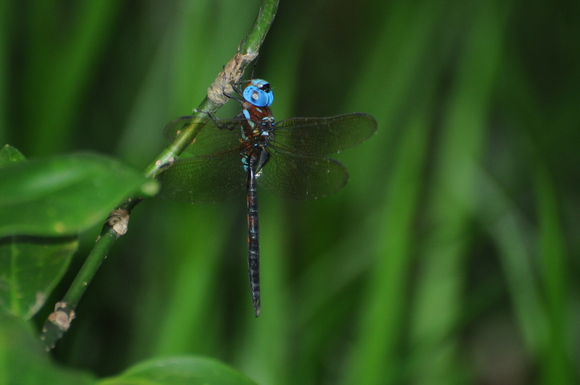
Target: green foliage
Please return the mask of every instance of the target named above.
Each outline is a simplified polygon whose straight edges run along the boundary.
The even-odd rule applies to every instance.
[[[10,235],[55,236],[83,231],[104,220],[113,206],[132,193],[138,190],[147,180],[139,172],[109,158],[94,154],[76,154],[65,156],[34,160],[17,164],[0,169],[0,237]]]
[[[104,220],[111,207],[141,187],[146,180],[140,173],[109,158],[93,154],[84,154],[55,157],[47,159],[27,161],[17,149],[7,145],[0,152],[0,306],[12,313],[27,319],[33,316],[44,304],[49,294],[62,277],[78,244],[76,233],[87,229]]]
[[[23,154],[21,153],[15,148],[9,145],[5,145],[0,151],[0,168],[3,168],[13,164],[15,164],[26,160]]]
[[[150,360],[135,366],[116,378],[104,380],[98,383],[101,385],[129,385],[133,384],[178,385],[255,385],[255,383],[246,377],[215,360],[199,357],[181,357],[179,358]]]
[[[140,364],[128,370],[118,377],[97,381],[90,375],[81,372],[63,368],[54,364],[39,343],[37,336],[23,320],[15,316],[9,315],[0,310],[0,383],[5,384],[32,385],[40,384],[79,385],[136,385],[140,384],[155,385],[251,385],[255,383],[224,365],[214,360],[200,357],[186,357],[170,359],[161,359],[151,360]]]
[[[205,207],[149,198],[133,211],[129,232],[114,245],[79,306],[76,318],[54,352],[55,363],[42,356],[30,325],[21,320],[33,316],[59,280],[62,285],[32,321],[42,324],[80,267],[63,276],[75,244],[72,239],[58,237],[52,217],[39,208],[38,219],[26,220],[26,209],[0,216],[0,223],[51,236],[52,243],[39,245],[23,237],[4,237],[0,246],[0,383],[9,383],[16,369],[37,380],[43,376],[57,383],[100,383],[96,379],[72,371],[77,367],[94,372],[103,384],[162,383],[160,377],[184,372],[183,382],[201,365],[213,371],[214,364],[199,358],[168,359],[163,357],[199,355],[217,358],[262,384],[467,384],[472,383],[577,384],[578,306],[579,205],[580,81],[577,64],[580,60],[580,14],[575,2],[469,1],[283,1],[253,74],[270,81],[277,96],[273,110],[278,120],[294,116],[328,116],[359,111],[375,116],[379,132],[366,143],[336,156],[350,170],[350,184],[333,196],[306,203],[288,202],[259,191],[262,265],[262,314],[254,319],[246,275],[244,198]],[[164,147],[163,126],[176,117],[191,114],[251,26],[257,13],[258,2],[191,0],[123,2],[103,1],[68,6],[28,0],[3,2],[0,15],[0,139],[13,144],[32,160],[26,163],[12,147],[0,152],[0,172],[20,181],[27,168],[53,172],[65,153],[85,149],[110,154],[144,170]],[[94,228],[125,195],[140,188],[142,178],[98,203],[92,215],[90,188],[72,196],[66,235],[83,230],[77,258],[88,256],[99,231]],[[69,189],[26,189],[0,182],[0,191],[42,206]],[[239,112],[236,103],[228,103],[217,115],[228,119]],[[15,361],[28,353],[27,371]],[[113,177],[111,184],[121,185],[126,177]],[[15,210],[1,198],[1,210]],[[220,375],[232,370],[217,364]]]
[[[60,367],[54,364],[41,346],[36,333],[32,331],[30,326],[20,318],[6,313],[0,307],[0,383],[5,384],[31,385],[42,384],[83,385],[96,384],[95,380],[87,374]]]
[[[71,258],[78,246],[77,236],[58,237],[8,236],[0,239],[0,307],[26,319],[32,317],[44,304],[49,294],[62,277],[70,263]]]

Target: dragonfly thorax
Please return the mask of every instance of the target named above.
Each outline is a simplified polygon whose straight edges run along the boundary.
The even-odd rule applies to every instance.
[[[273,138],[274,134],[275,120],[269,107],[259,107],[244,101],[242,113],[245,119],[242,122],[242,139],[254,145],[259,145],[266,146]]]

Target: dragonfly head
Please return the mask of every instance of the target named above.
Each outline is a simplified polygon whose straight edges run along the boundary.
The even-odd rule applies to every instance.
[[[269,106],[273,103],[274,99],[274,95],[269,83],[262,79],[254,79],[249,82],[248,86],[244,89],[243,94],[244,99],[248,102],[258,107],[262,107]]]

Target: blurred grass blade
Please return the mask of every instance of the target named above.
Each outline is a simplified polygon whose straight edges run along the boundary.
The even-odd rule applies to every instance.
[[[435,176],[429,210],[434,228],[427,242],[428,247],[422,256],[422,269],[417,290],[417,299],[412,320],[411,344],[420,347],[415,355],[419,361],[415,363],[421,370],[413,374],[417,384],[448,383],[458,379],[461,374],[457,359],[458,339],[452,337],[461,317],[462,295],[465,288],[464,264],[467,258],[466,251],[470,242],[469,227],[477,205],[476,168],[481,161],[491,100],[504,47],[505,31],[509,19],[507,9],[495,1],[478,4],[478,12],[473,13],[474,19],[469,21],[455,83],[443,123],[444,128],[437,153]]]
[[[361,305],[361,315],[358,338],[352,352],[352,361],[343,383],[374,384],[394,382],[399,364],[398,346],[400,342],[400,331],[405,311],[405,305],[408,301],[404,288],[408,286],[408,274],[413,260],[416,232],[413,227],[420,205],[419,200],[425,163],[429,133],[430,133],[426,108],[422,113],[418,112],[410,126],[405,129],[405,136],[397,154],[397,161],[388,194],[385,198],[382,210],[383,214],[374,239],[379,242],[374,246],[377,258]]]
[[[499,257],[513,304],[515,316],[527,351],[536,356],[544,345],[547,326],[545,308],[542,302],[541,287],[537,279],[533,252],[529,243],[533,230],[522,213],[518,211],[517,202],[510,201],[510,196],[487,174],[481,171],[478,178],[480,182],[482,196],[484,197],[479,213],[479,217],[488,229],[499,250]]]
[[[570,329],[569,318],[570,314],[568,292],[570,283],[566,265],[567,258],[565,242],[562,236],[563,232],[559,211],[558,198],[552,181],[545,167],[540,166],[535,181],[535,186],[539,223],[539,245],[542,277],[545,290],[549,328],[547,335],[547,343],[542,352],[542,384],[565,384],[573,382],[575,369],[571,352],[573,338]]]
[[[206,319],[214,317],[213,304],[215,297],[213,284],[221,261],[221,256],[226,245],[222,239],[211,236],[221,227],[220,219],[225,219],[215,213],[215,206],[204,206],[198,207],[189,205],[191,207],[177,208],[181,213],[190,213],[186,218],[182,218],[168,227],[164,238],[167,243],[166,252],[180,257],[176,260],[165,261],[173,271],[169,292],[164,302],[164,310],[162,319],[155,327],[158,331],[154,351],[154,355],[163,356],[187,353],[191,348],[195,351],[205,351],[203,331]],[[151,330],[143,330],[143,333],[151,334]],[[187,239],[183,238],[183,233],[188,233]],[[203,224],[199,221],[203,217]]]
[[[55,2],[34,1],[29,17],[31,33],[27,42],[29,46],[25,70],[29,71],[26,78],[29,83],[25,86],[27,107],[23,125],[36,140],[31,142],[31,154],[38,156],[64,152],[71,143],[73,127],[82,99],[86,93],[100,56],[107,40],[114,31],[113,26],[123,2],[115,0],[100,0],[102,1],[78,2],[73,9],[72,16],[68,15]],[[56,34],[53,23],[60,23],[59,27],[68,29],[65,33]]]
[[[12,9],[13,5],[11,1],[0,1],[0,145],[6,142],[7,138],[6,136],[9,125],[9,121],[8,117],[10,108],[9,105],[9,97],[10,93],[9,86],[9,81],[11,77],[9,66],[10,62],[10,49],[12,48],[11,33],[12,23],[17,20]]]

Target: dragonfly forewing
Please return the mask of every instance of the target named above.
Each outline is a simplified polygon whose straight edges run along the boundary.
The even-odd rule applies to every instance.
[[[293,152],[308,155],[327,155],[339,152],[362,143],[373,135],[377,129],[377,122],[372,116],[362,113],[352,113],[333,117],[319,118],[291,118],[275,123],[274,137],[275,145],[281,148],[288,149]]]
[[[164,135],[169,142],[173,142],[178,136],[181,133],[192,125],[200,125],[200,131],[186,150],[193,155],[201,155],[218,154],[226,152],[239,145],[241,136],[242,118],[213,121],[210,119],[200,121],[190,116],[184,116],[173,121],[166,126],[164,130]]]

